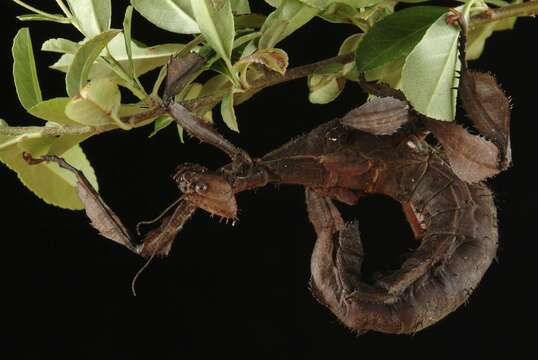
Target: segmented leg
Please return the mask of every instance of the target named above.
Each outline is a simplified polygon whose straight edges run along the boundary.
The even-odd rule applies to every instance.
[[[305,192],[308,216],[314,227],[317,237],[311,263],[311,274],[312,272],[311,285],[312,291],[317,300],[330,308],[336,307],[340,302],[342,291],[342,287],[339,275],[336,270],[335,254],[337,250],[337,244],[334,243],[333,236],[340,230],[344,228],[344,223],[338,211],[332,202],[313,191],[307,188]]]
[[[395,301],[382,289],[377,289],[362,282],[361,277],[361,268],[364,256],[362,244],[359,234],[357,222],[344,223],[338,211],[332,201],[307,188],[306,193],[307,207],[309,218],[316,230],[317,238],[312,257],[311,266],[311,289],[314,296],[319,302],[326,306],[346,325],[355,330],[372,330],[388,332],[402,332],[404,327],[398,316],[408,312],[394,312],[386,303]]]
[[[223,151],[231,158],[234,165],[234,171],[236,172],[243,166],[251,167],[253,162],[249,155],[243,150],[236,147],[217,132],[214,128],[192,113],[180,104],[174,102],[169,105],[168,108],[170,114],[176,122],[184,128],[187,132],[201,141],[212,145]]]
[[[306,199],[308,216],[316,231],[317,238],[313,253],[311,265],[312,277],[311,281],[314,294],[318,300],[333,310],[342,306],[352,294],[363,293],[368,298],[384,298],[385,292],[378,293],[375,289],[361,282],[361,270],[364,254],[357,221],[346,223],[345,224],[339,212],[330,199],[323,196],[311,189],[306,189]]]
[[[118,243],[126,247],[132,251],[137,252],[134,241],[129,232],[118,217],[104,201],[83,173],[68,163],[62,157],[47,155],[38,159],[34,158],[28,153],[23,153],[24,159],[31,165],[38,165],[45,162],[52,162],[75,175],[77,179],[77,192],[80,199],[85,207],[86,214],[90,219],[94,228],[98,230],[101,235]]]

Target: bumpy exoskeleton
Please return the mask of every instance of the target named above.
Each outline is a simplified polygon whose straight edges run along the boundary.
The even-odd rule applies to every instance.
[[[201,166],[189,164],[178,167],[174,179],[183,193],[182,197],[153,222],[160,221],[158,226],[146,234],[141,244],[136,244],[119,219],[102,200],[83,174],[58,157],[47,156],[40,159],[26,158],[31,165],[51,160],[76,174],[81,198],[94,227],[103,235],[146,257],[168,254],[175,237],[198,207],[224,218],[236,219],[237,205],[233,194],[275,183],[305,186],[308,215],[317,235],[311,262],[311,288],[315,297],[332,311],[346,326],[358,331],[370,330],[388,333],[413,333],[435,323],[459,307],[472,293],[495,257],[498,238],[496,210],[492,193],[482,181],[509,167],[510,162],[509,107],[507,98],[491,76],[468,71],[464,56],[465,42],[465,23],[458,18],[463,31],[460,44],[461,62],[461,94],[463,106],[472,123],[486,138],[472,135],[459,125],[431,120],[414,111],[401,92],[382,85],[362,82],[362,87],[380,97],[351,111],[341,119],[332,120],[260,158],[252,160],[246,152],[234,146],[185,107],[173,101],[173,96],[201,62],[197,57],[177,62],[184,70],[170,71],[166,95],[168,113],[192,135],[221,149],[231,157],[232,163],[214,172]],[[344,222],[333,201],[354,204],[367,194],[385,194],[400,202],[420,245],[405,260],[398,270],[380,275],[374,282],[366,282],[360,273],[365,255],[356,221]],[[429,130],[443,147],[433,146],[424,139]]]

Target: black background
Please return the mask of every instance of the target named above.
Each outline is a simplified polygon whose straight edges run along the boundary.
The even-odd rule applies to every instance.
[[[131,296],[130,281],[144,261],[114,243],[97,235],[82,212],[71,212],[46,205],[21,185],[15,174],[3,166],[0,171],[1,233],[0,282],[3,304],[0,311],[1,349],[12,357],[37,359],[68,354],[72,359],[204,358],[208,355],[280,359],[376,356],[381,359],[396,357],[436,358],[510,356],[534,350],[536,251],[535,221],[538,211],[534,174],[537,121],[532,106],[536,106],[537,63],[535,53],[538,24],[532,19],[520,19],[514,31],[499,33],[489,40],[482,58],[470,66],[494,73],[513,101],[512,132],[514,167],[489,183],[496,192],[499,210],[501,247],[497,259],[468,303],[441,322],[411,337],[369,333],[358,337],[340,325],[326,309],[315,302],[308,290],[309,260],[315,236],[305,214],[303,191],[298,187],[271,187],[239,196],[240,221],[235,227],[217,222],[200,211],[177,238],[170,257],[153,262],[137,283],[138,297]],[[169,176],[177,164],[188,161],[216,168],[228,160],[217,151],[190,138],[185,145],[180,144],[172,127],[148,140],[149,127],[127,133],[113,132],[89,139],[82,145],[98,176],[103,197],[131,228],[140,219],[152,218],[179,195]],[[332,118],[341,115],[365,99],[355,84],[349,84],[341,98],[326,106],[309,104],[304,79],[265,90],[237,109],[241,132],[238,136],[216,123],[224,135],[256,157]],[[377,198],[367,200],[345,214],[359,219],[368,257],[381,260],[386,253],[401,251],[401,239],[411,236],[397,203]],[[313,21],[282,43],[294,66],[334,56],[341,41],[354,32],[353,27]],[[14,17],[22,11],[5,0],[0,6],[3,17],[1,70],[3,95],[0,116],[12,124],[39,124],[19,106],[11,76],[10,42],[21,24]],[[44,98],[64,96],[63,75],[45,68],[56,57],[36,51],[47,37],[66,37],[77,41],[80,36],[65,25],[30,23]],[[134,37],[150,45],[185,39],[157,29],[135,14]],[[114,1],[114,26],[120,28],[126,1]],[[270,7],[257,0],[255,9],[267,13]]]

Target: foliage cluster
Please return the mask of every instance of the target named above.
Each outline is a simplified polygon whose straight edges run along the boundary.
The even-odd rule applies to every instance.
[[[12,0],[30,12],[18,18],[22,21],[50,21],[72,26],[80,33],[71,39],[53,38],[41,44],[41,51],[58,53],[60,58],[49,68],[65,73],[66,97],[44,99],[38,78],[29,28],[21,28],[13,40],[13,73],[18,96],[29,117],[45,123],[37,126],[15,127],[0,119],[0,161],[16,172],[23,183],[47,203],[69,209],[82,209],[83,205],[76,193],[76,176],[52,163],[29,166],[23,159],[23,152],[36,157],[47,155],[60,156],[84,173],[97,190],[97,179],[80,146],[87,138],[112,130],[127,131],[135,127],[153,126],[150,137],[175,122],[164,110],[162,89],[170,59],[183,59],[193,52],[207,60],[203,66],[183,82],[174,99],[209,123],[214,121],[213,107],[220,104],[220,117],[231,130],[240,131],[234,108],[264,88],[299,76],[308,76],[309,99],[312,103],[325,104],[337,98],[348,81],[358,81],[360,75],[371,81],[379,81],[401,90],[415,109],[431,118],[444,121],[454,121],[459,67],[458,46],[459,27],[447,22],[449,8],[399,3],[420,3],[420,0],[393,1],[385,0],[266,0],[274,9],[268,16],[251,12],[248,0],[173,0],[158,2],[151,0],[132,0],[125,12],[123,23],[114,29],[111,24],[112,0],[56,0],[60,14],[45,12],[21,0]],[[279,43],[316,17],[335,24],[352,24],[357,32],[344,40],[335,58],[313,64],[297,74],[288,68],[288,56]],[[175,33],[193,35],[191,42],[145,45],[135,39],[132,19],[135,11],[157,27]],[[512,29],[516,16],[482,23],[470,29],[467,56],[471,59],[479,58],[487,38],[495,31]],[[467,1],[459,10],[469,19],[491,11],[487,3],[499,8],[514,6],[522,1]],[[139,99],[134,103],[123,100],[121,87]],[[141,75],[152,79],[153,86],[145,88],[140,80]],[[212,76],[205,83],[198,80],[205,72]],[[181,137],[184,131],[177,125]]]

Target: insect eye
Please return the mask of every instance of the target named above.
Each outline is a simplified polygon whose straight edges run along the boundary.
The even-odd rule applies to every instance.
[[[204,183],[200,182],[195,185],[195,192],[201,194],[205,193],[207,191],[208,187],[206,183]]]
[[[184,181],[182,181],[178,183],[178,186],[181,192],[186,193],[190,192],[189,191],[189,184]]]

